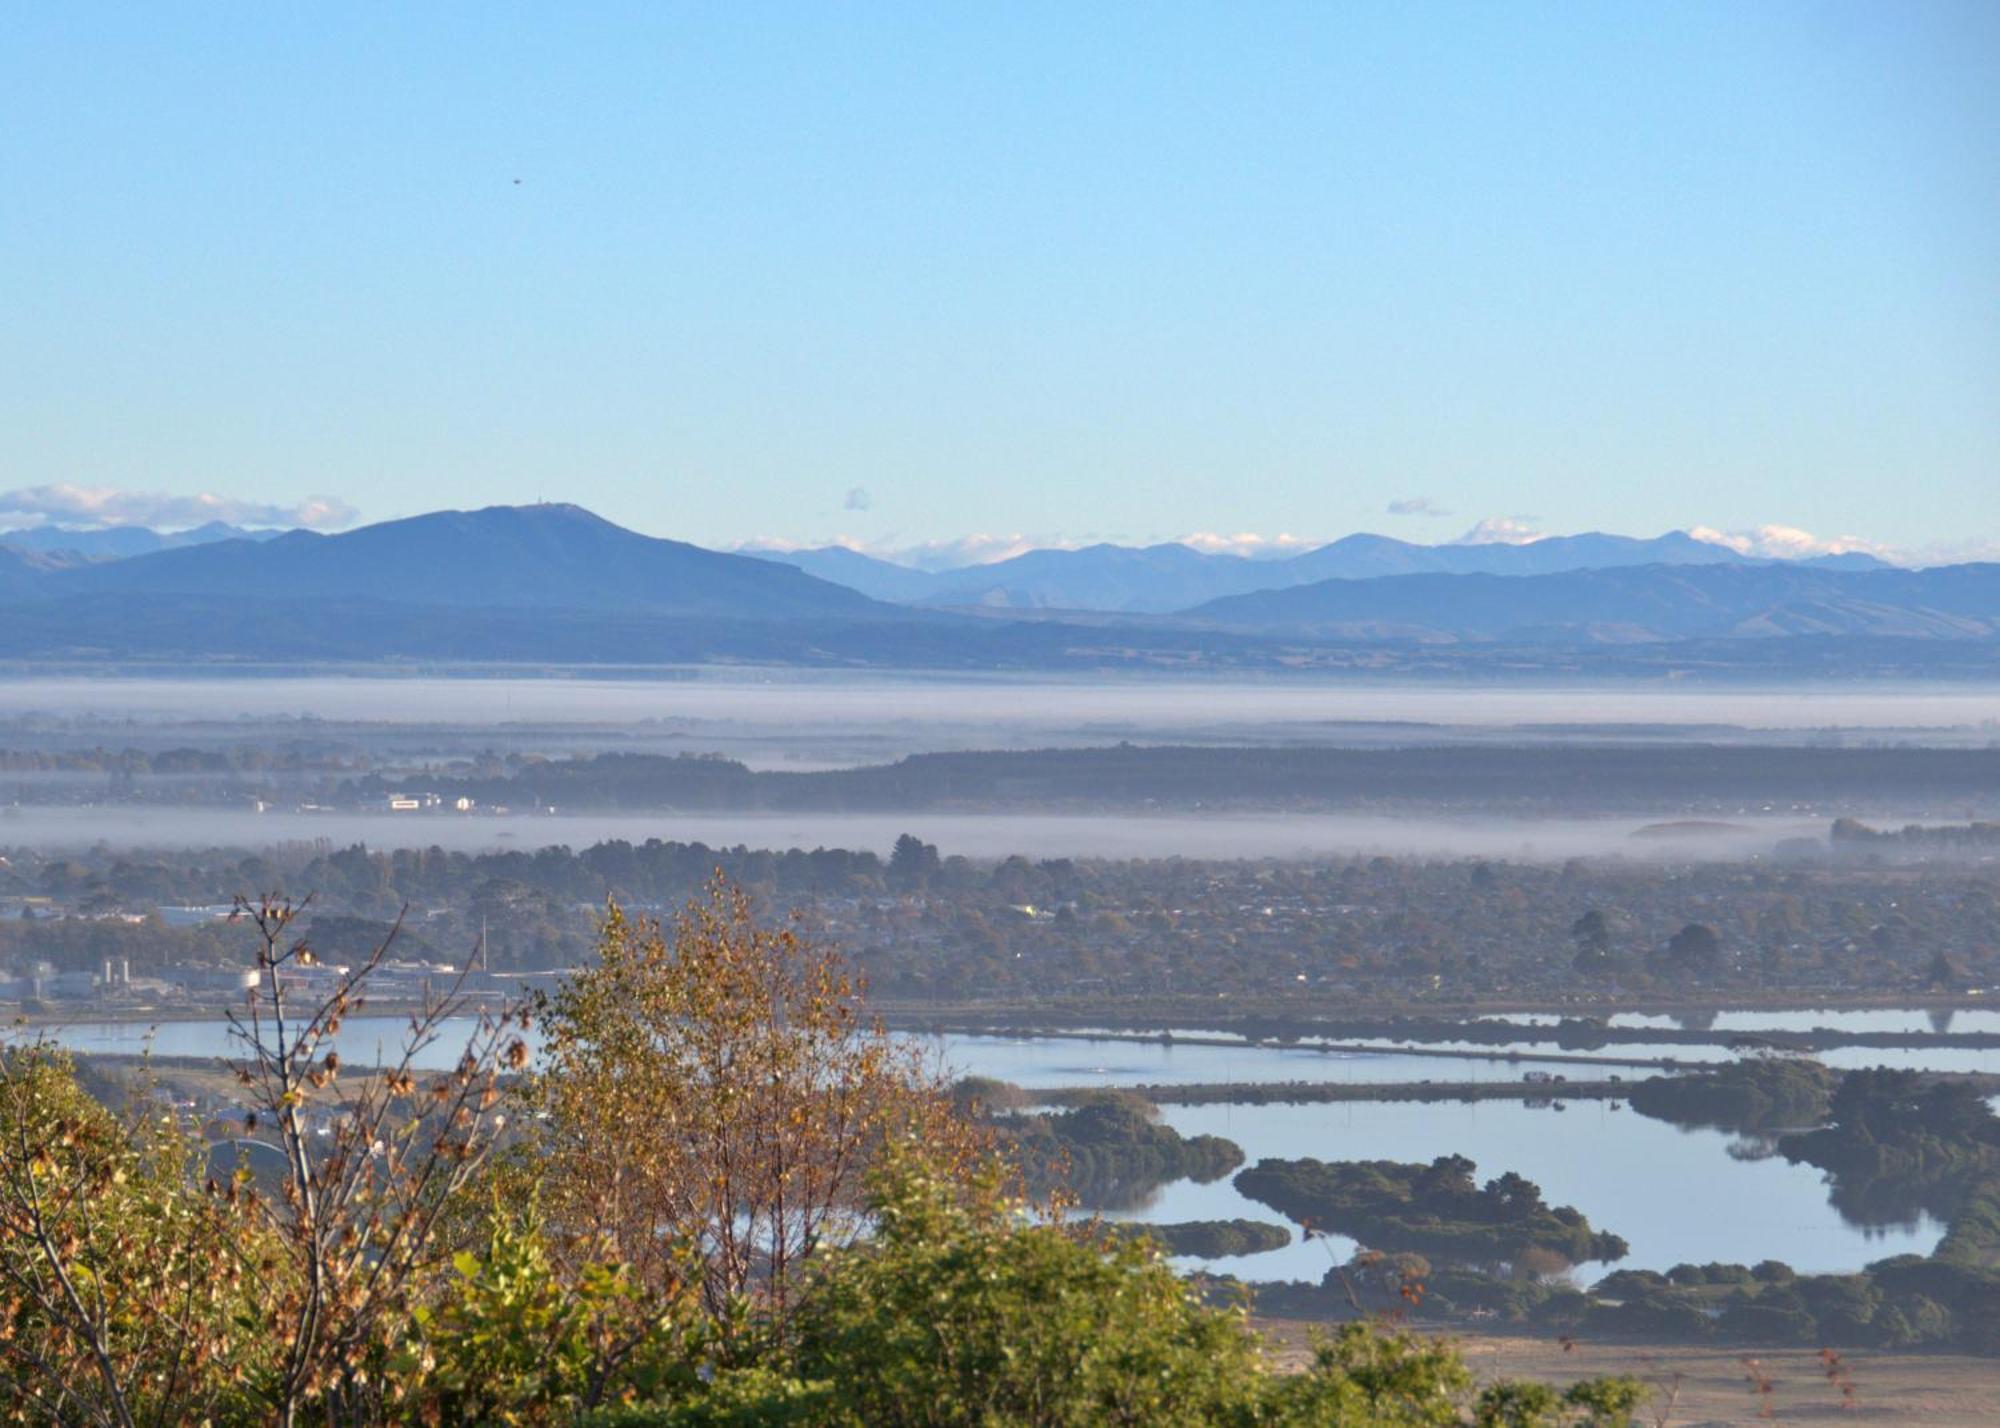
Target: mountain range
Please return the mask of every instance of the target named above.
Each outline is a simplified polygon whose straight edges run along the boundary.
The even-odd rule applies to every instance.
[[[278,531],[249,529],[215,521],[184,530],[163,532],[140,526],[116,526],[84,529],[48,526],[0,532],[0,547],[45,554],[68,563],[122,559],[161,550],[233,540],[263,541],[278,536]]]
[[[793,551],[748,551],[866,593],[878,600],[943,607],[1173,613],[1229,596],[1301,586],[1329,579],[1356,580],[1415,574],[1537,575],[1587,569],[1656,565],[1759,565],[1772,563],[1676,530],[1650,540],[1594,532],[1522,543],[1423,545],[1369,533],[1355,534],[1289,558],[1261,559],[1204,552],[1176,543],[1139,547],[1099,544],[1076,549],[1036,549],[1002,561],[936,572],[919,571],[840,546]],[[1888,568],[1866,553],[1847,553],[1795,562],[1813,568],[1852,570]]]
[[[1324,639],[1564,641],[1590,643],[1794,636],[1855,636],[1936,639],[1990,639],[2000,636],[2000,564],[1848,571],[1790,564],[1604,567],[1545,575],[1409,575],[1366,580],[1337,580],[1219,599],[1185,613],[1188,619],[1270,635]]]
[[[226,539],[83,563],[0,544],[0,657],[37,660],[458,660],[578,664],[755,661],[883,668],[1376,668],[1508,663],[1497,651],[1542,651],[1529,658],[1625,666],[1669,658],[1616,652],[1658,648],[1745,667],[1806,658],[1824,670],[1865,641],[1885,668],[2000,674],[2000,565],[1845,569],[1865,561],[1763,563],[1679,534],[1648,541],[1596,534],[1516,546],[1422,546],[1357,535],[1287,561],[1250,561],[1173,546],[1036,552],[939,580],[843,550],[810,563],[720,552],[631,532],[574,505],[438,512],[328,536],[305,531]],[[937,598],[945,587],[970,594],[968,604]],[[1242,591],[1236,581],[1286,582]]]

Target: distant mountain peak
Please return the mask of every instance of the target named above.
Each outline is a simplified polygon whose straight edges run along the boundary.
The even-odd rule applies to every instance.
[[[243,528],[220,521],[212,521],[183,530],[161,531],[141,526],[73,527],[50,525],[0,532],[0,546],[52,554],[70,554],[86,561],[118,560],[162,550],[234,540],[267,541],[283,533],[277,530]]]
[[[266,544],[237,540],[166,550],[51,575],[51,593],[143,593],[235,597],[282,595],[294,599],[371,599],[425,605],[693,614],[750,619],[821,616],[866,616],[879,607],[858,592],[772,563],[633,532],[571,502],[429,512],[329,535],[299,530]]]

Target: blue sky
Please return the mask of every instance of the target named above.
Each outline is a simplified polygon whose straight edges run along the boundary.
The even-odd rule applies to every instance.
[[[854,539],[890,547],[984,532],[1141,539],[1203,531],[1326,538],[1364,527],[1434,541],[1494,516],[1553,531],[1788,524],[1923,550],[2000,537],[2000,5],[1766,4],[1172,5],[9,6],[0,32],[0,489],[89,487],[97,511],[176,514],[156,498],[216,495],[215,512],[281,516],[321,495],[370,519],[494,501],[576,500],[644,530],[702,541]],[[84,498],[56,491],[14,502],[51,515]]]

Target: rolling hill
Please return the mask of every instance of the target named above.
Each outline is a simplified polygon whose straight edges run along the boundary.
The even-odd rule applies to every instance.
[[[272,530],[251,530],[217,521],[184,530],[164,532],[141,526],[120,526],[80,529],[50,526],[0,532],[0,545],[27,551],[74,555],[88,561],[123,559],[167,549],[238,539],[258,541],[273,539],[280,533]]]
[[[919,603],[931,593],[935,579],[934,574],[884,560],[838,545],[806,549],[781,551],[749,548],[741,554],[796,567],[817,578],[839,584],[885,602]]]
[[[13,600],[31,598],[41,589],[47,567],[45,561],[30,553],[0,544],[0,600]]]
[[[1605,643],[1802,636],[1982,640],[2000,637],[2000,564],[1852,571],[1795,565],[1656,565],[1519,576],[1421,574],[1362,580],[1335,580],[1220,599],[1188,611],[1189,618],[1223,628],[1322,639]]]
[[[886,609],[865,596],[782,565],[633,533],[572,504],[440,512],[363,527],[337,536],[296,530],[268,541],[233,540],[175,549],[51,573],[40,584],[47,598],[124,595],[251,599],[371,601],[404,605],[723,616],[740,619],[867,618]]]

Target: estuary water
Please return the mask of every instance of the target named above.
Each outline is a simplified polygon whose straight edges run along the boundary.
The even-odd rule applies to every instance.
[[[1162,1119],[1184,1134],[1217,1134],[1240,1144],[1250,1164],[1267,1156],[1424,1161],[1459,1153],[1476,1160],[1482,1178],[1513,1170],[1538,1183],[1551,1203],[1576,1205],[1596,1225],[1624,1236],[1632,1247],[1622,1266],[1663,1270],[1681,1262],[1782,1260],[1803,1271],[1847,1272],[1894,1253],[1928,1253],[1943,1232],[1934,1220],[1882,1226],[1850,1225],[1832,1208],[1821,1172],[1768,1156],[1765,1147],[1720,1132],[1682,1130],[1604,1101],[1576,1100],[1556,1108],[1509,1101],[1421,1103],[1367,1101],[1295,1105],[1225,1104],[1163,1107]],[[1034,1088],[1179,1083],[1322,1081],[1369,1082],[1519,1080],[1523,1067],[1500,1058],[1470,1060],[1424,1055],[1420,1048],[1377,1055],[1332,1055],[1307,1049],[955,1035],[926,1039],[933,1056],[953,1073],[992,1076]],[[232,1054],[227,1027],[216,1021],[165,1022],[154,1028],[134,1023],[80,1021],[44,1030],[75,1050],[220,1058]],[[1271,1221],[1280,1217],[1241,1196],[1226,1179],[1204,1186],[1185,1180],[1161,1188],[1146,1203],[1113,1217],[1154,1223],[1241,1217]],[[1335,1255],[1343,1262],[1355,1246],[1336,1237],[1248,1257],[1178,1261],[1256,1280],[1320,1279]],[[398,1017],[360,1017],[344,1026],[339,1043],[350,1065],[371,1061],[398,1047],[406,1024]],[[424,1058],[435,1068],[454,1062],[461,1039],[447,1035]],[[1585,1279],[1607,1267],[1585,1266]]]
[[[1375,1101],[1303,1105],[1165,1106],[1161,1118],[1184,1134],[1215,1133],[1241,1145],[1250,1164],[1264,1158],[1379,1159],[1422,1163],[1458,1153],[1475,1160],[1481,1180],[1512,1170],[1539,1184],[1547,1201],[1580,1209],[1595,1227],[1621,1234],[1632,1248],[1616,1266],[1588,1265],[1578,1271],[1586,1281],[1614,1267],[1665,1270],[1679,1263],[1784,1261],[1800,1271],[1845,1272],[1897,1253],[1929,1253],[1943,1233],[1943,1225],[1925,1218],[1906,1225],[1864,1227],[1850,1224],[1833,1208],[1820,1170],[1761,1155],[1761,1148],[1719,1131],[1682,1129],[1602,1101],[1571,1101],[1560,1111],[1509,1101],[1410,1104]],[[1168,1186],[1129,1218],[1158,1223],[1239,1217],[1278,1222],[1280,1215],[1241,1196],[1226,1179],[1203,1186],[1185,1180]],[[1184,1262],[1253,1280],[1320,1279],[1334,1255],[1344,1262],[1356,1246],[1336,1237],[1252,1256]]]

